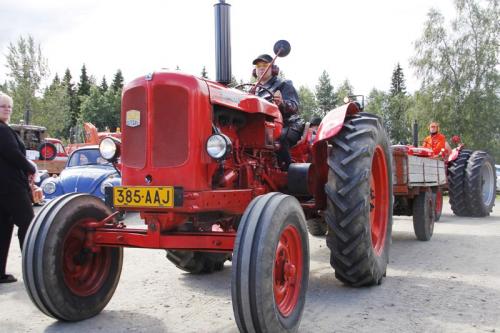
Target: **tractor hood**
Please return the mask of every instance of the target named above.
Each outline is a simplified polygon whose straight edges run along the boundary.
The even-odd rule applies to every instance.
[[[224,106],[242,111],[248,113],[262,113],[280,119],[281,115],[278,107],[274,104],[269,102],[264,99],[254,95],[246,93],[237,89],[232,89],[211,81],[206,81],[209,89],[211,103]]]

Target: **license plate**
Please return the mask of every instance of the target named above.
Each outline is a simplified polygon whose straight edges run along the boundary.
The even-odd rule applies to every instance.
[[[117,186],[113,188],[113,207],[174,207],[174,186],[166,187],[127,187]]]

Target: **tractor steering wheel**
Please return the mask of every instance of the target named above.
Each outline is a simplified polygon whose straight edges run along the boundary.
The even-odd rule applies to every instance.
[[[259,96],[270,102],[274,102],[274,93],[273,93],[267,88],[262,85],[258,84],[250,83],[245,83],[243,84],[239,84],[233,88],[237,89],[250,93],[251,90],[254,89],[254,91],[258,88],[263,89],[266,94],[263,96]],[[255,92],[253,93],[257,95]]]

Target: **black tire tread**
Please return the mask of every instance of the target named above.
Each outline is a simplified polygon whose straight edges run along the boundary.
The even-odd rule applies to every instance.
[[[489,154],[483,151],[475,151],[470,155],[465,172],[465,198],[468,208],[469,216],[476,217],[484,217],[489,215],[493,208],[496,194],[496,182],[495,165],[493,160]],[[494,183],[489,185],[493,185],[492,192],[493,190],[493,197],[491,202],[487,203],[485,202],[482,194],[484,185],[482,181],[482,167],[486,164],[490,164],[490,167],[493,173],[491,176]]]
[[[344,283],[355,287],[380,284],[386,270],[392,227],[392,177],[388,177],[390,196],[390,201],[388,214],[387,235],[384,252],[379,258],[375,258],[375,254],[372,248],[369,226],[370,199],[369,188],[369,180],[371,172],[371,160],[376,143],[378,139],[385,150],[388,174],[391,175],[391,156],[389,152],[389,141],[378,119],[368,114],[363,114],[345,120],[342,130],[329,141],[332,145],[332,150],[328,159],[329,173],[329,180],[325,187],[327,198],[327,209],[324,213],[328,228],[326,239],[331,252],[330,262],[335,271],[335,276]]]
[[[454,214],[458,216],[466,216],[471,215],[467,203],[467,199],[465,195],[465,183],[467,163],[472,152],[471,150],[466,149],[462,149],[459,153],[458,157],[453,161],[452,161],[448,167],[448,177],[447,175],[448,186],[449,200],[451,208]]]

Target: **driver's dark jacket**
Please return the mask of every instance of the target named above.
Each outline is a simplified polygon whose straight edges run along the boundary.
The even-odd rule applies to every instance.
[[[32,174],[35,173],[35,169],[25,156],[26,152],[24,144],[14,130],[0,120],[0,195],[10,195],[13,193],[25,192],[29,191],[28,174]]]
[[[283,99],[283,103],[279,107],[280,111],[282,115],[285,127],[300,128],[303,124],[303,121],[298,113],[299,109],[299,98],[297,93],[291,81],[282,79],[277,76],[273,76],[269,81],[261,85],[266,88],[272,92],[280,91]],[[269,94],[262,89],[256,94],[263,97]]]

